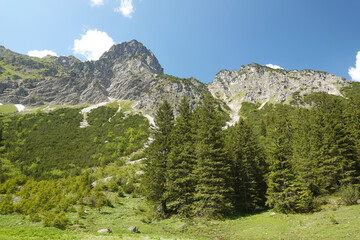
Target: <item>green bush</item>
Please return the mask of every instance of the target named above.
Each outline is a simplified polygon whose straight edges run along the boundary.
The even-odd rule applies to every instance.
[[[37,213],[31,213],[29,216],[30,221],[33,222],[40,222],[41,220],[41,216]]]
[[[10,196],[6,195],[4,196],[0,199],[0,214],[9,214],[14,212],[14,206],[12,200],[12,198]]]
[[[359,191],[357,187],[356,187],[351,184],[348,184],[350,185],[342,186],[340,190],[340,195],[342,202],[346,205],[353,205],[357,204],[358,198],[359,200]]]
[[[60,229],[64,229],[70,224],[70,220],[69,219],[65,214],[64,212],[57,213],[49,212],[45,212],[42,219],[43,221],[43,226],[46,227],[55,227]]]
[[[134,192],[135,188],[135,186],[132,180],[130,178],[130,181],[124,186],[123,187],[124,192],[128,194],[130,194]]]
[[[123,188],[120,186],[118,189],[118,196],[121,197],[125,197],[125,194]]]
[[[83,218],[84,218],[86,214],[85,211],[84,206],[80,205],[77,210],[77,213],[78,217]]]

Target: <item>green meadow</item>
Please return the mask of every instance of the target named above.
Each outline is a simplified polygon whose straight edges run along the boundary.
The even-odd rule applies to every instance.
[[[86,213],[81,217],[75,211],[67,214],[72,224],[68,229],[62,230],[52,227],[43,227],[42,222],[32,222],[29,218],[18,214],[10,215],[0,215],[0,239],[165,239],[265,239],[360,239],[360,206],[343,206],[332,204],[326,205],[322,211],[310,214],[288,214],[276,213],[270,210],[248,215],[238,215],[216,220],[209,220],[201,218],[189,219],[182,219],[177,217],[161,220],[151,221],[151,212],[142,198],[128,197],[117,198],[113,208],[104,207],[99,210],[92,208],[85,208]],[[137,226],[140,233],[132,233],[127,229],[131,226]],[[102,234],[96,231],[103,228],[108,228],[113,232]]]

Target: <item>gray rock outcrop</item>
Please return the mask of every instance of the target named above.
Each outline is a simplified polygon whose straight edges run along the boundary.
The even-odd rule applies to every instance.
[[[293,93],[297,92],[301,95],[314,92],[325,92],[329,94],[337,95],[341,96],[340,89],[348,85],[349,81],[343,78],[335,76],[329,73],[311,70],[295,70],[287,71],[283,69],[274,69],[254,63],[242,67],[239,71],[235,71],[222,70],[216,75],[214,81],[207,86],[209,90],[215,98],[222,99],[232,110],[232,120],[238,118],[238,112],[241,107],[241,103],[245,101],[254,103],[258,102],[264,104],[268,102],[291,102]]]
[[[137,233],[139,232],[138,228],[136,226],[132,226],[127,229],[132,232]]]
[[[41,59],[14,53],[0,46],[0,67],[5,74],[0,78],[0,103],[6,103],[30,105],[54,104],[61,105],[73,105],[87,103],[93,104],[108,101],[109,98],[135,101],[135,107],[147,113],[153,114],[159,105],[166,99],[174,105],[184,96],[190,98],[190,104],[194,106],[198,104],[207,90],[206,85],[193,78],[187,79],[182,79],[167,75],[163,75],[163,69],[154,54],[137,40],[114,45],[96,61],[82,62],[74,57],[53,57],[48,56]],[[20,74],[15,76],[11,73],[15,70]]]
[[[329,94],[341,95],[340,89],[349,84],[348,80],[333,75],[328,73],[311,70],[292,70],[274,69],[254,63],[243,67],[238,71],[232,71],[224,70],[219,72],[212,83],[206,85],[193,78],[184,79],[166,75],[154,54],[142,44],[136,40],[114,45],[96,61],[83,62],[72,56],[66,57],[59,57],[49,56],[39,59],[16,53],[0,46],[0,103],[6,104],[41,105],[48,104],[65,105],[73,105],[87,103],[95,104],[105,102],[111,99],[118,99],[134,101],[133,107],[138,109],[147,114],[153,115],[161,103],[165,100],[169,101],[172,106],[176,105],[182,97],[188,97],[191,107],[196,107],[209,91],[216,98],[226,103],[231,108],[231,117],[235,123],[239,117],[238,112],[243,101],[262,103],[261,108],[268,102],[290,102],[295,91],[300,95],[313,92],[325,92]]]

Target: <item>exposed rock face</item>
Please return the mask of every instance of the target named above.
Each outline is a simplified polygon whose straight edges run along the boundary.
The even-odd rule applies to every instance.
[[[30,105],[57,104],[67,104],[72,105],[86,103],[99,103],[114,99],[132,100],[136,102],[133,106],[149,114],[154,114],[159,105],[166,99],[173,105],[177,104],[183,96],[189,98],[191,107],[196,107],[202,100],[205,93],[210,91],[213,96],[224,101],[232,109],[231,116],[235,123],[238,118],[238,112],[243,101],[266,103],[271,102],[290,102],[293,94],[298,91],[300,95],[311,92],[325,92],[329,94],[341,95],[340,89],[350,83],[348,80],[327,73],[310,70],[299,70],[286,71],[282,69],[274,69],[256,64],[245,65],[238,71],[223,70],[216,75],[214,81],[207,86],[193,78],[182,79],[167,75],[163,75],[163,69],[154,54],[138,41],[133,41],[114,45],[96,61],[82,62],[74,57],[59,57],[49,56],[39,59],[15,53],[0,45],[0,103],[6,103]]]
[[[224,70],[219,72],[215,77],[214,81],[207,86],[214,97],[224,100],[233,111],[232,118],[235,119],[238,117],[238,112],[243,101],[264,103],[267,102],[290,102],[292,97],[293,93],[297,92],[301,95],[312,92],[325,92],[329,94],[337,95],[341,96],[340,89],[349,84],[348,80],[333,75],[328,73],[311,70],[294,70],[288,71],[281,69],[273,69],[269,67],[259,65],[254,63],[247,66],[242,66],[239,71],[232,71]]]
[[[181,79],[170,76],[163,75],[163,70],[154,54],[139,42],[133,41],[112,46],[109,51],[104,53],[98,61],[82,62],[74,57],[47,57],[40,59],[14,53],[0,46],[0,69],[3,74],[0,75],[0,103],[20,103],[26,105],[59,104],[67,104],[72,105],[86,103],[97,103],[106,101],[110,98],[136,101],[135,107],[142,109],[152,115],[165,98],[173,104],[177,103],[183,95],[188,97],[193,105],[198,104],[207,86],[194,79]],[[15,76],[12,74],[15,70],[19,74]]]

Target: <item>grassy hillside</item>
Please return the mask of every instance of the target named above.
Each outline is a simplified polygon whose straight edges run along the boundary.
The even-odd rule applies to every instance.
[[[19,110],[14,106],[16,105],[0,105],[0,114],[6,114],[15,113]]]
[[[140,115],[134,114],[125,115],[123,112],[117,112],[118,107],[114,106],[112,107],[104,106],[92,110],[87,116],[87,120],[90,126],[84,128],[80,128],[80,122],[83,122],[84,116],[80,114],[81,108],[61,108],[47,113],[40,111],[34,113],[22,115],[21,114],[7,115],[2,119],[2,132],[3,144],[1,156],[12,164],[12,169],[17,168],[25,175],[44,179],[62,177],[79,174],[82,168],[98,166],[103,166],[112,162],[117,162],[122,165],[121,158],[143,147],[148,138],[149,130],[148,120]],[[6,179],[6,172],[3,171],[0,175],[2,175],[2,179]]]

